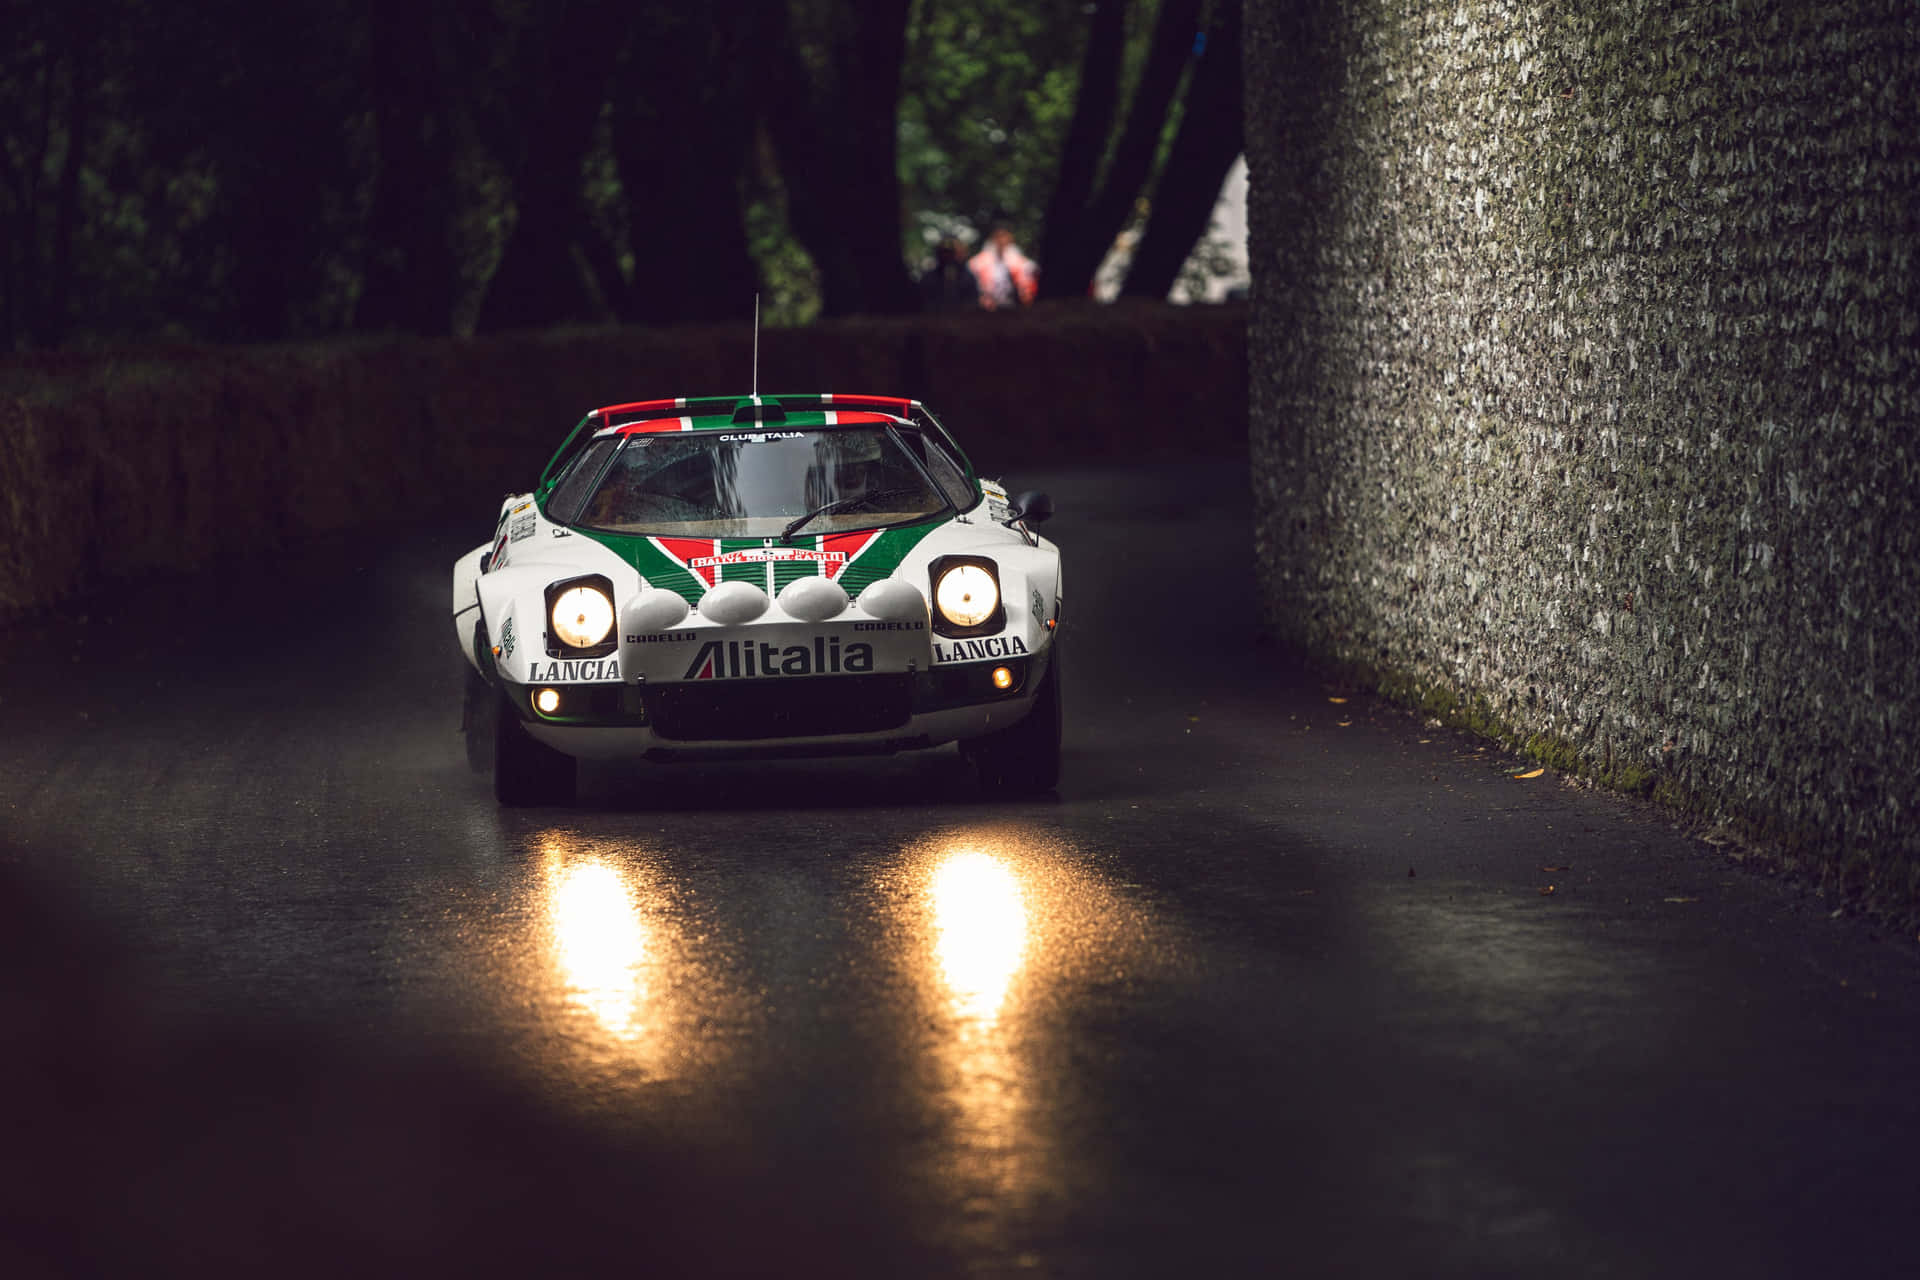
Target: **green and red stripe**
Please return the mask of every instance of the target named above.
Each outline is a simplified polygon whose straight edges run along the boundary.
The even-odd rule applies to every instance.
[[[608,547],[632,565],[653,586],[672,590],[693,605],[712,587],[726,581],[745,581],[774,594],[798,578],[823,575],[839,583],[854,598],[871,583],[891,575],[908,553],[944,521],[934,520],[910,526],[800,537],[788,545],[761,538],[683,538],[653,537],[586,530],[580,532]],[[789,550],[800,553],[788,559],[780,554]]]

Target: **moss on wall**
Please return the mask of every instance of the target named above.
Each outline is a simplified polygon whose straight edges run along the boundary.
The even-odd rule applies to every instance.
[[[1273,627],[1325,656],[1476,704],[1516,743],[1550,742],[1556,759],[1740,825],[1902,911],[1915,910],[1920,879],[1920,373],[1920,9],[1906,0],[1578,0],[1352,0],[1291,5],[1253,0],[1248,6],[1252,424],[1259,543]]]

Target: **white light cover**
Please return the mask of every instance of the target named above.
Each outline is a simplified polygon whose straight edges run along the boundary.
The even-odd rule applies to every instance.
[[[564,644],[577,648],[587,648],[602,643],[613,629],[614,613],[612,602],[605,592],[590,586],[581,585],[567,589],[555,598],[551,612],[551,621],[555,636]]]
[[[999,593],[994,578],[986,569],[978,565],[962,564],[946,570],[936,585],[936,604],[943,616],[957,626],[970,627],[985,622],[998,607]]]
[[[630,599],[622,611],[624,631],[631,634],[665,631],[680,624],[689,614],[689,605],[677,592],[663,588],[651,588]]]
[[[704,594],[700,602],[700,612],[704,617],[724,625],[739,625],[756,619],[768,608],[771,602],[765,592],[746,581],[722,582]]]
[[[889,578],[876,581],[864,590],[858,600],[859,607],[872,617],[880,620],[902,622],[927,622],[927,603],[921,592],[909,583],[897,578]]]
[[[849,599],[844,589],[832,580],[817,576],[796,578],[778,593],[780,607],[790,616],[800,621],[812,623],[824,621],[837,615],[848,606]]]

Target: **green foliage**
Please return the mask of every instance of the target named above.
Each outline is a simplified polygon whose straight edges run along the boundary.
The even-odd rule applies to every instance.
[[[760,301],[761,324],[771,327],[792,327],[808,324],[818,317],[822,303],[818,269],[794,236],[785,216],[785,193],[775,187],[762,187],[747,206],[747,229],[750,246],[766,289]]]
[[[997,215],[1006,217],[1024,239],[1036,238],[1078,82],[1077,57],[1087,23],[1077,0],[992,0],[976,5],[953,6],[922,0],[910,25],[898,128],[899,162],[911,259],[923,256],[940,235],[985,227]]]
[[[917,267],[942,235],[978,233],[997,218],[1005,218],[1028,247],[1037,245],[1079,85],[1079,62],[1088,27],[1087,7],[1077,0],[990,0],[961,7],[921,0],[910,28],[899,118],[899,167],[907,216],[907,254]],[[1157,9],[1152,0],[1139,0],[1130,7],[1122,95],[1124,104],[1144,60]],[[1178,118],[1177,106],[1165,136],[1170,139]]]

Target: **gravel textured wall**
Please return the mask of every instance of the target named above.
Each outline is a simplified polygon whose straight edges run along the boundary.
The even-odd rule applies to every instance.
[[[1258,539],[1274,627],[1327,657],[1376,674],[1385,686],[1508,735],[1554,763],[1648,790],[1767,837],[1766,846],[1901,910],[1920,904],[1920,432],[1920,6],[1909,0],[1445,0],[1249,0],[1247,64],[1252,256],[1251,407]]]

